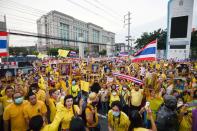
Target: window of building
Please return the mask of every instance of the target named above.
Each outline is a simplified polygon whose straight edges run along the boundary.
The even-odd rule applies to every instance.
[[[60,23],[60,37],[67,40],[69,39],[69,25],[62,23]],[[68,45],[68,41],[63,41],[64,45]]]
[[[99,31],[93,29],[93,42],[95,43],[99,43]]]

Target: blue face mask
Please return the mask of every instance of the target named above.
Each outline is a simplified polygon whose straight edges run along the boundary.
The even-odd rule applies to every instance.
[[[120,112],[114,112],[113,110],[113,116],[118,117],[120,114]]]
[[[19,105],[23,102],[24,98],[22,97],[18,98],[17,98],[13,101],[15,101],[15,104]]]

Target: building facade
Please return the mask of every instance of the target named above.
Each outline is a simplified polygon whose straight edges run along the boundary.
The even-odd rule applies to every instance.
[[[195,0],[170,0],[168,3],[168,22],[167,41],[166,46],[167,50],[166,51],[166,55],[167,59],[175,59],[179,60],[184,59],[188,59],[190,55],[190,50],[191,36],[191,32],[195,30],[196,30],[197,24],[197,17],[196,19],[197,13],[197,1]]]
[[[37,30],[39,35],[43,36],[43,35],[47,37],[48,38],[39,38],[38,41],[38,50],[40,51],[44,51],[48,49],[46,48],[59,48],[66,47],[79,48],[79,41],[83,41],[84,43],[85,51],[89,53],[87,54],[94,55],[106,48],[105,44],[109,44],[111,48],[110,50],[113,51],[113,46],[112,46],[115,42],[115,33],[110,32],[105,30],[101,27],[92,23],[87,23],[70,16],[57,11],[50,11],[50,12],[45,15],[44,15],[39,19],[37,21]],[[50,39],[50,37],[60,38],[61,39],[66,39],[65,40]]]

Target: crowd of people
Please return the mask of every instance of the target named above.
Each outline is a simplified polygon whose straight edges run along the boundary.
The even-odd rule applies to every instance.
[[[146,131],[150,130],[155,131],[197,131],[197,62],[186,61],[178,62],[162,60],[149,62],[145,61],[133,64],[129,58],[120,58],[90,59],[78,59],[62,58],[54,59],[50,59],[38,60],[33,63],[33,70],[25,74],[20,69],[15,77],[2,77],[0,81],[0,131],[11,131],[102,131]],[[107,127],[104,128],[100,123],[100,117],[107,119]],[[119,74],[115,76],[114,73]]]

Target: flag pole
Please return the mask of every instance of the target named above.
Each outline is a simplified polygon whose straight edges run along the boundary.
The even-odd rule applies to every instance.
[[[157,55],[158,51],[157,48],[158,42],[158,38],[156,38],[156,62],[157,60]]]

